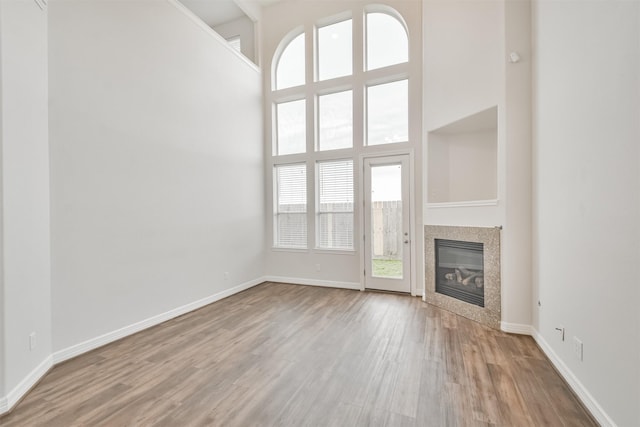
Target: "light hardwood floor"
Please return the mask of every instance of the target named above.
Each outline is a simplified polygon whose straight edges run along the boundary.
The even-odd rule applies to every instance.
[[[495,331],[407,296],[269,283],[256,287],[56,366],[10,414],[0,419],[1,426],[235,426],[272,425],[399,426],[597,426],[530,337],[510,335]]]

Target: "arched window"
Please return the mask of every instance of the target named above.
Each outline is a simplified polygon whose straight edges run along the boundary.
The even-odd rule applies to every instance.
[[[303,85],[305,82],[305,34],[301,33],[287,44],[277,60],[275,85],[276,89],[283,89]]]
[[[274,211],[273,231],[274,247],[296,249],[312,247],[319,250],[336,250],[349,251],[354,249],[354,215],[356,211],[354,189],[362,185],[357,172],[362,156],[369,152],[384,153],[384,144],[395,150],[399,144],[409,144],[409,45],[407,28],[399,13],[385,5],[362,8],[362,13],[351,15],[353,10],[320,21],[313,27],[307,25],[306,32],[293,32],[283,40],[274,57],[275,66],[273,84],[268,96],[272,105],[272,151]],[[286,194],[301,196],[294,203],[287,202]],[[310,39],[314,40],[314,49],[306,49],[304,43]],[[289,170],[295,170],[296,180],[286,178]],[[313,68],[313,73],[305,69],[305,64]]]
[[[317,28],[317,34],[318,54],[317,58],[318,80],[325,80],[352,74],[352,20],[350,19],[344,21]]]
[[[408,61],[408,38],[404,24],[395,17],[383,12],[369,12],[366,16],[366,41],[367,45],[366,54],[366,70],[372,70]]]

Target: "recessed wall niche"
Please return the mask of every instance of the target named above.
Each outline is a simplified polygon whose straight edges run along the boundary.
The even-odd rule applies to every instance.
[[[428,186],[427,203],[449,203],[493,200],[497,199],[497,107],[490,108],[469,116],[428,132]]]

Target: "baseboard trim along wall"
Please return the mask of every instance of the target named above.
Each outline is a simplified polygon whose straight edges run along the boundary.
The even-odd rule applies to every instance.
[[[616,427],[615,423],[608,415],[586,388],[573,373],[562,360],[553,350],[539,332],[534,330],[532,335],[534,339],[539,346],[550,360],[556,369],[569,385],[574,392],[585,406],[591,414],[602,427]]]
[[[138,332],[200,308],[265,282],[275,282],[292,284],[358,290],[362,289],[360,283],[354,282],[342,282],[292,278],[276,276],[265,276],[244,283],[223,291],[122,328],[61,350],[48,357],[39,365],[10,392],[5,396],[0,398],[0,415],[9,412],[52,367],[57,364]],[[539,346],[581,401],[599,423],[604,427],[616,427],[615,423],[606,413],[589,392],[562,360],[557,355],[536,329],[529,325],[501,322],[501,330],[505,332],[532,336]]]
[[[193,311],[220,300],[255,286],[267,280],[263,278],[259,278],[239,285],[185,305],[179,307],[133,324],[86,341],[56,352],[53,355],[53,363],[57,364],[120,339],[187,313]]]
[[[501,330],[504,332],[532,336],[545,355],[546,355],[560,374],[580,400],[599,424],[604,427],[616,427],[615,423],[606,413],[584,386],[562,360],[561,360],[542,336],[533,326],[521,324],[516,324],[505,322],[501,322]]]
[[[53,366],[53,360],[52,356],[49,356],[44,360],[33,370],[12,390],[4,397],[0,398],[0,415],[10,411],[41,379]]]
[[[50,369],[55,365],[115,341],[195,310],[265,282],[268,279],[260,277],[204,298],[130,325],[56,352],[45,360],[26,377],[5,397],[0,397],[0,415],[9,412]]]
[[[526,335],[533,335],[534,331],[533,327],[530,325],[510,323],[502,321],[500,324],[500,327],[503,332],[515,334]]]
[[[294,278],[277,276],[265,276],[264,281],[291,284],[313,286],[335,288],[357,290],[361,290],[361,284],[358,282],[347,282],[331,281],[311,279]]]

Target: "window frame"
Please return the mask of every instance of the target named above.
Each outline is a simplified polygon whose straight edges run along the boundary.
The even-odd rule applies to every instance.
[[[302,96],[296,96],[294,97],[284,98],[280,100],[273,102],[272,109],[273,124],[272,149],[272,155],[278,157],[303,154],[307,153],[308,149],[307,142],[309,137],[308,132],[308,124],[306,119],[309,109],[308,101],[306,97]],[[278,105],[302,101],[304,102],[304,115],[305,119],[304,128],[304,138],[303,151],[280,154],[280,140]]]
[[[358,236],[362,236],[362,212],[360,188],[362,184],[362,158],[402,152],[408,154],[412,153],[420,135],[412,131],[412,126],[419,126],[412,111],[420,108],[417,103],[412,104],[411,90],[421,79],[411,72],[411,50],[413,45],[407,23],[400,12],[391,7],[383,5],[363,5],[323,18],[308,21],[283,37],[276,48],[271,66],[271,86],[265,88],[267,106],[271,105],[271,115],[266,117],[271,129],[267,152],[271,154],[266,161],[273,172],[277,166],[295,163],[306,163],[307,193],[307,249],[277,246],[276,222],[272,222],[272,248],[277,251],[308,252],[351,255],[360,252],[362,241]],[[319,197],[318,162],[337,161],[350,159],[353,163],[352,183],[354,192],[352,249],[332,249],[319,246]],[[407,79],[408,91],[408,141],[373,145],[367,145],[367,87],[393,82]],[[367,42],[366,21],[368,13],[386,13],[401,24],[407,35],[407,61],[371,70],[366,69]],[[352,98],[352,147],[320,150],[320,96],[351,90]],[[341,22],[351,20],[352,66],[350,75],[319,80],[319,68],[318,29]],[[278,155],[276,104],[301,99],[306,99],[306,152]],[[281,54],[291,41],[302,33],[305,38],[305,84],[279,89],[276,85],[276,74]],[[274,179],[271,189],[274,203],[277,191]]]
[[[274,164],[272,168],[272,175],[273,179],[272,188],[274,189],[273,194],[273,218],[272,222],[273,226],[273,238],[272,247],[275,249],[301,251],[307,251],[310,246],[308,231],[309,223],[308,219],[309,215],[309,195],[307,190],[305,193],[305,208],[304,212],[294,212],[296,213],[303,214],[305,218],[305,246],[279,245],[280,237],[279,216],[285,214],[291,214],[291,212],[280,212],[279,209],[280,205],[279,200],[280,189],[277,169],[281,168],[301,165],[304,166],[305,172],[304,187],[306,191],[308,181],[309,173],[307,162],[293,162],[291,163],[286,163]]]
[[[307,49],[307,41],[308,35],[303,26],[298,26],[287,34],[281,41],[273,56],[271,74],[271,92],[303,87],[307,84],[307,61],[306,59],[308,54]],[[282,88],[278,87],[278,72],[281,60],[283,55],[287,49],[299,36],[304,36],[303,47],[303,83],[298,85],[288,86]]]
[[[342,87],[334,88],[328,91],[321,91],[315,94],[314,121],[315,124],[314,129],[315,133],[314,138],[314,151],[323,153],[334,152],[342,150],[352,150],[355,145],[355,140],[354,135],[355,131],[354,116],[354,102],[355,94],[353,88],[341,86]],[[321,125],[320,118],[320,97],[333,95],[344,92],[351,92],[351,144],[349,147],[345,147],[328,149],[321,149],[320,146],[321,141],[320,138]]]
[[[315,239],[314,249],[330,252],[338,251],[343,252],[355,252],[356,230],[355,216],[356,198],[355,190],[356,168],[357,163],[351,156],[346,158],[342,158],[318,160],[315,163]],[[338,163],[341,162],[351,162],[351,175],[352,207],[351,211],[321,211],[320,165],[326,163]],[[320,245],[320,218],[321,214],[333,214],[336,213],[350,213],[352,217],[352,226],[351,247],[326,247]]]
[[[353,76],[355,71],[354,62],[355,53],[354,49],[355,45],[354,34],[354,23],[353,16],[349,13],[343,13],[316,22],[313,28],[313,51],[312,55],[313,73],[313,82],[318,83],[325,82],[329,82],[336,79],[347,78]],[[348,74],[321,79],[320,74],[320,29],[345,22],[347,21],[351,21],[351,44],[350,49],[352,58],[351,59],[351,73]]]
[[[410,50],[411,40],[408,25],[400,13],[391,7],[384,5],[370,5],[364,8],[363,25],[363,70],[365,73],[369,72],[373,72],[398,65],[411,63],[411,48]],[[373,13],[378,13],[385,14],[397,20],[403,29],[404,29],[407,41],[407,61],[369,69],[368,65],[369,61],[369,57],[368,50],[369,46],[368,33],[368,15]]]
[[[363,123],[364,129],[364,137],[362,142],[365,147],[388,146],[396,146],[409,143],[410,141],[410,119],[409,80],[408,76],[401,76],[391,76],[387,79],[383,80],[377,80],[365,83],[364,92],[364,103],[363,107],[364,117]],[[369,144],[369,89],[373,87],[396,83],[407,81],[407,140],[377,144]]]

